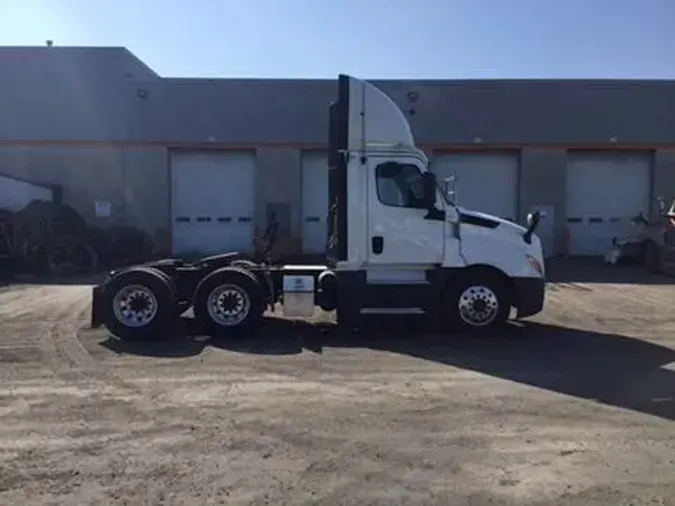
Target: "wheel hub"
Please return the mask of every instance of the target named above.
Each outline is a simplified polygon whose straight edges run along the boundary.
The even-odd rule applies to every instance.
[[[217,323],[224,326],[234,326],[240,324],[248,315],[251,305],[249,297],[240,287],[233,285],[221,285],[212,290],[208,297],[207,305],[209,316]]]
[[[123,288],[117,292],[113,300],[113,310],[115,317],[119,322],[128,327],[140,327],[148,325],[156,316],[158,307],[157,299],[150,289],[144,286],[138,285],[132,285]]]
[[[463,321],[472,326],[484,326],[490,324],[496,317],[499,311],[499,302],[496,295],[490,288],[483,286],[471,286],[460,295],[458,303],[459,314]]]
[[[219,309],[226,315],[231,315],[235,314],[240,311],[243,304],[243,300],[241,296],[237,293],[225,292],[218,300]]]
[[[473,311],[480,313],[485,311],[487,307],[487,303],[483,300],[482,299],[478,299],[473,302]]]
[[[142,312],[149,308],[150,304],[147,297],[141,296],[133,296],[129,302],[129,306],[131,310],[137,312],[137,313]]]

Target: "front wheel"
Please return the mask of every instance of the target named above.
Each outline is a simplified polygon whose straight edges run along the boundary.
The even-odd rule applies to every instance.
[[[503,327],[509,318],[511,306],[511,296],[509,287],[507,282],[499,276],[490,272],[480,271],[475,271],[460,275],[457,279],[453,280],[446,290],[444,297],[443,318],[443,324],[446,329],[471,334],[483,334],[497,330]]]

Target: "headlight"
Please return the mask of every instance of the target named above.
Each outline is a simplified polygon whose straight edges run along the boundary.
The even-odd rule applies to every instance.
[[[539,276],[543,276],[543,268],[541,264],[537,259],[530,255],[526,255],[528,262],[534,271],[535,270],[539,275]]]

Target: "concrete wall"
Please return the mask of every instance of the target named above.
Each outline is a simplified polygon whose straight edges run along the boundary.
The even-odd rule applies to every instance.
[[[153,234],[159,252],[170,252],[170,182],[168,150],[156,147],[0,147],[0,173],[44,184],[62,185],[64,202],[74,207],[90,224],[102,226],[118,224],[140,227]],[[567,150],[560,148],[529,148],[521,151],[518,190],[518,219],[522,224],[527,213],[539,206],[549,212],[538,230],[550,254],[557,255],[565,250]],[[290,233],[281,239],[283,249],[292,252],[301,250],[302,222],[302,154],[300,150],[289,148],[257,148],[256,153],[255,224],[257,238],[262,235],[267,224],[268,203],[288,206]],[[675,149],[662,149],[654,152],[652,191],[653,212],[657,212],[655,197],[661,195],[668,205],[675,196]],[[95,217],[95,201],[108,201],[112,203],[112,216],[108,218]],[[433,164],[434,153],[430,152],[430,158]]]
[[[0,147],[0,173],[40,183],[57,184],[63,188],[63,201],[78,211],[90,224],[99,226],[128,225],[141,227],[155,236],[165,234],[169,224],[168,176],[166,148],[130,148],[98,147],[27,147]],[[95,201],[109,201],[112,205],[112,215],[108,218],[95,217]]]
[[[546,211],[546,216],[542,219],[539,229],[539,233],[548,255],[556,255],[563,251],[564,245],[564,233],[566,225],[566,176],[567,152],[563,149],[524,149],[521,153],[520,161],[518,210],[520,222],[523,223],[527,214],[537,206]]]
[[[170,250],[170,232],[171,226],[169,157],[167,149],[150,147],[139,147],[122,149],[122,161],[123,185],[125,208],[125,220],[128,225],[140,227],[152,234],[155,240],[155,246],[157,250],[167,254]]]
[[[290,254],[300,250],[302,233],[301,218],[301,207],[302,203],[301,186],[301,153],[298,149],[286,148],[259,148],[256,152],[256,186],[255,221],[256,237],[261,237],[264,233],[267,226],[267,218],[268,204],[276,204],[277,210],[282,212],[284,208],[289,209],[288,223],[290,231],[279,238],[279,247]],[[284,216],[278,216],[278,220],[284,220]]]

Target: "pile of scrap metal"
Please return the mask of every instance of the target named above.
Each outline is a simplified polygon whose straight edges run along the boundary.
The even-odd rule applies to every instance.
[[[117,227],[101,229],[88,226],[82,216],[70,206],[43,200],[34,200],[17,212],[0,209],[0,276],[5,279],[11,278],[18,273],[47,274],[57,276],[97,271],[102,266],[110,266],[145,261],[151,256],[152,242],[144,232],[128,227]]]
[[[150,235],[143,230],[133,227],[122,225],[102,228],[91,228],[89,234],[90,239],[99,252],[101,266],[110,267],[118,267],[132,265],[148,261],[153,257],[154,243]]]
[[[619,239],[614,239],[612,248],[605,256],[606,263],[613,264],[642,264],[652,273],[675,273],[675,201],[672,202],[670,207],[667,211],[663,199],[659,199],[659,215],[650,220],[641,213],[631,219],[636,226],[636,233],[634,237]]]

